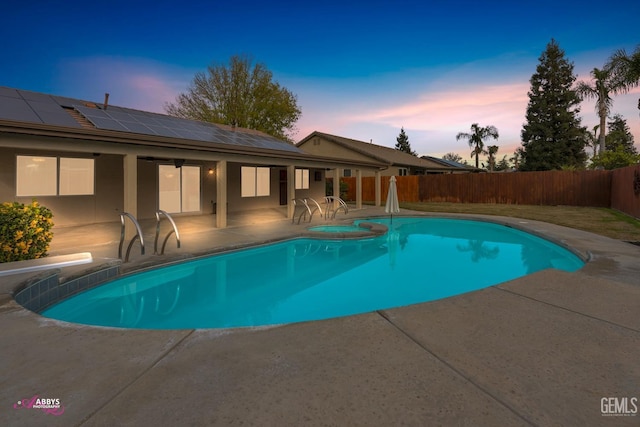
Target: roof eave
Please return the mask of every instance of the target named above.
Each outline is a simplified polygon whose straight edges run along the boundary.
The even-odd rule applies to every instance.
[[[255,155],[272,158],[284,158],[296,160],[314,161],[320,163],[327,163],[348,166],[359,166],[376,169],[380,168],[380,164],[371,162],[353,161],[324,157],[302,152],[302,153],[284,150],[263,149],[258,147],[232,146],[226,144],[168,137],[95,129],[62,127],[38,123],[29,123],[18,121],[0,120],[0,133],[7,133],[25,135],[73,139],[97,142],[106,142],[127,145],[140,145],[149,147],[172,148],[187,150],[214,152],[225,154]]]

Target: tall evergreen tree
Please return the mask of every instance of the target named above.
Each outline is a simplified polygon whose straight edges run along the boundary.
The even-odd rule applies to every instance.
[[[606,137],[606,149],[615,151],[616,149],[620,149],[625,152],[631,154],[638,154],[635,146],[634,145],[634,138],[626,121],[620,114],[616,114],[609,119],[611,120],[608,124],[608,134]]]
[[[417,153],[412,150],[409,141],[409,139],[404,130],[404,128],[401,128],[401,132],[397,138],[397,142],[395,146],[395,149],[399,150],[417,157]]]
[[[525,123],[521,135],[523,148],[521,170],[550,170],[565,167],[583,167],[586,159],[584,129],[581,125],[579,104],[581,100],[572,86],[577,77],[573,74],[573,64],[566,59],[564,52],[553,38],[539,59],[539,65],[530,80],[531,85]]]

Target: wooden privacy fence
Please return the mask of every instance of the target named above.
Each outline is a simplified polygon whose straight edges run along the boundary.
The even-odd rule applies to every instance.
[[[503,173],[457,174],[446,174],[415,176],[396,176],[399,202],[438,202],[515,204],[538,205],[563,205],[605,207],[611,207],[612,183],[612,171],[555,171]],[[365,202],[375,202],[375,177],[363,177],[362,182],[362,197]],[[355,200],[355,177],[342,178],[349,187],[346,196],[347,200]],[[390,177],[381,177],[381,199],[385,203]]]
[[[640,165],[617,169],[612,171],[611,202],[611,208],[624,212],[639,219],[640,217]]]

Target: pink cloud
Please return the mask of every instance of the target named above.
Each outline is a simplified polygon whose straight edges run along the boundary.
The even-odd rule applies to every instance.
[[[105,92],[110,94],[110,104],[160,113],[164,112],[164,103],[173,101],[178,94],[186,89],[194,73],[189,71],[144,59],[112,57],[88,57],[68,61],[60,68],[63,70],[58,79],[62,88],[59,93],[92,101],[102,102]]]

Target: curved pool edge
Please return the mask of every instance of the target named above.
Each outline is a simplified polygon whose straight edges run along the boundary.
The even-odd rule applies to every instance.
[[[310,233],[307,229],[296,233],[284,233],[279,237],[261,240],[253,243],[230,245],[223,247],[210,248],[195,252],[161,256],[153,256],[135,263],[123,264],[119,259],[96,259],[94,263],[83,267],[74,267],[74,274],[66,274],[60,269],[41,272],[36,277],[32,276],[13,286],[9,293],[11,298],[25,309],[37,314],[53,304],[71,296],[78,292],[68,293],[61,297],[60,289],[73,281],[79,282],[89,280],[89,285],[81,290],[89,289],[115,279],[157,267],[170,265],[204,257],[300,238],[313,238],[315,234],[321,234],[320,238],[326,239],[328,234],[337,234],[336,240],[344,239],[343,234],[348,234],[348,238],[354,239],[372,237],[372,232],[356,233]],[[610,257],[601,251],[602,243],[595,245],[584,245],[593,238],[604,241],[609,244],[603,246],[618,245],[638,250],[637,246],[588,232],[538,221],[507,217],[484,215],[450,214],[438,214],[426,212],[397,215],[404,217],[425,217],[473,220],[501,225],[523,231],[544,239],[572,252],[586,264],[576,272],[586,271],[589,275],[592,271],[611,272]],[[45,295],[41,300],[38,294],[38,301],[42,300],[35,310],[28,307],[16,300],[18,293],[23,292],[28,288],[44,291]],[[388,227],[377,223],[366,223],[367,225],[380,226],[374,232],[384,234]],[[381,218],[386,215],[368,215],[364,218],[354,218],[353,221],[376,217]],[[86,277],[92,275],[98,278],[93,280]],[[604,269],[598,266],[605,262]]]

